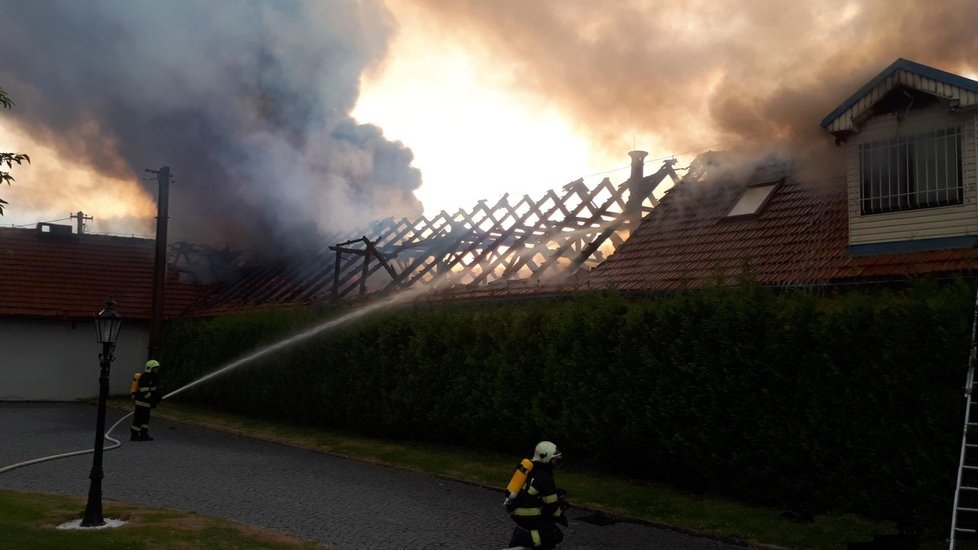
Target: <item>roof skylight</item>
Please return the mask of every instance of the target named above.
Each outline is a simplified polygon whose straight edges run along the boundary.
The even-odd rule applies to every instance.
[[[726,216],[726,218],[757,215],[769,199],[781,182],[777,181],[775,182],[753,185],[746,188]]]

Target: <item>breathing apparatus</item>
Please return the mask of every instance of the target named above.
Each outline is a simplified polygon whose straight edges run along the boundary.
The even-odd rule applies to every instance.
[[[552,460],[562,458],[562,455],[555,444],[549,441],[541,441],[535,447],[532,460],[524,458],[517,466],[516,470],[506,488],[507,496],[503,504],[506,508],[514,498],[515,499],[526,482],[531,471],[536,463],[549,464]]]
[[[531,460],[524,458],[517,467],[511,479],[506,488],[507,496],[503,504],[505,508],[519,493],[526,481],[530,472],[532,471],[534,464]]]

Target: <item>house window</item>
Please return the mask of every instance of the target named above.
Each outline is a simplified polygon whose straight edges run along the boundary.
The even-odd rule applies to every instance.
[[[961,127],[953,127],[909,136],[868,143],[859,145],[861,188],[861,213],[872,214],[948,205],[961,204],[963,199],[961,152],[962,148]]]

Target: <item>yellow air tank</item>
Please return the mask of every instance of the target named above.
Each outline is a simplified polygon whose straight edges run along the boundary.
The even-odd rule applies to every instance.
[[[516,497],[527,479],[528,475],[533,468],[533,462],[524,458],[517,467],[517,468],[507,486],[507,501],[508,501]]]
[[[135,373],[131,382],[131,394],[133,397],[137,393],[139,381],[142,373]]]

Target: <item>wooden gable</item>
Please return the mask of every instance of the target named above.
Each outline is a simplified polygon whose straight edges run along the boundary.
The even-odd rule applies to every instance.
[[[901,58],[897,60],[846,100],[822,120],[821,126],[843,141],[859,130],[866,121],[878,112],[879,108],[898,97],[893,93],[907,90],[909,94],[922,93],[947,103],[948,108],[952,110],[978,106],[978,82],[973,80]]]

